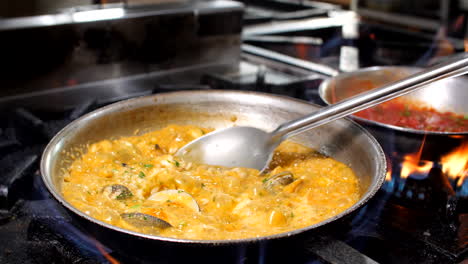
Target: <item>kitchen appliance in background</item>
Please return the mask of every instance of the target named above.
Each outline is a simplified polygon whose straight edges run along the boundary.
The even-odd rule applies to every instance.
[[[4,0],[0,2],[0,18],[4,18],[21,17],[41,15],[58,13],[61,9],[74,7],[79,6],[89,5],[93,4],[93,0],[62,0],[58,1],[42,0],[24,0],[20,1],[10,0]]]
[[[240,58],[240,49],[243,5],[237,2],[221,0],[217,1],[166,1],[151,5],[129,4],[88,5],[65,9],[58,13],[25,17],[0,18],[0,56],[2,60],[0,67],[0,97],[14,96],[34,92],[55,89],[64,89],[94,83],[93,87],[107,87],[95,92],[98,99],[116,97],[128,90],[153,89],[145,86],[143,80],[163,78],[169,75],[179,81],[194,78],[201,69],[222,72],[236,68]],[[124,82],[134,85],[116,87],[104,82],[108,79],[127,78]],[[66,104],[71,107],[80,97],[70,96],[71,102]],[[50,102],[59,106],[59,102]]]
[[[466,30],[466,19],[460,17],[466,14],[466,10],[463,9],[463,1],[459,0],[455,1],[445,0],[421,0],[415,1],[393,0],[352,0],[352,9],[365,18],[389,24],[397,25],[401,27],[425,30],[434,32],[443,29],[450,35],[456,35],[465,30]],[[465,21],[460,21],[461,18]]]
[[[157,5],[171,3],[179,3],[196,2],[193,0],[24,0],[20,2],[12,0],[4,0],[0,2],[0,17],[23,17],[40,15],[55,14],[60,13],[66,9],[72,9],[78,7],[83,7],[95,5],[102,7],[109,4],[121,4],[126,6],[139,5]],[[198,0],[198,2],[203,1],[212,1],[210,0]]]

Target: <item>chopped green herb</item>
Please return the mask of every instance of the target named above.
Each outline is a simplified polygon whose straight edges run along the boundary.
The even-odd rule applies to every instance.
[[[148,220],[147,216],[143,216],[143,220]]]
[[[468,115],[464,115],[464,119],[467,120],[468,120]]]
[[[264,183],[266,183],[268,180],[268,178],[265,178],[261,181]]]
[[[294,213],[292,212],[291,211],[290,217],[294,217]]]
[[[183,193],[185,191],[181,190],[178,190],[178,193]]]
[[[201,187],[203,188],[207,186],[203,183],[201,183]]]
[[[178,161],[174,160],[175,161],[167,160],[169,163],[173,163],[175,166],[179,167],[180,165],[180,163]]]
[[[411,113],[409,109],[409,106],[407,105],[403,106],[405,107],[405,109],[402,113],[403,116],[407,117],[411,115]]]
[[[137,204],[130,207],[132,209],[137,209],[141,207],[141,204]]]
[[[141,170],[138,175],[138,177],[143,178],[146,176],[145,173],[144,174]]]
[[[91,192],[89,191],[85,191],[90,195],[91,195]]]
[[[151,164],[144,164],[144,167],[147,168],[151,168],[154,166]]]
[[[129,173],[129,171],[127,170],[125,171],[123,172],[125,173]]]
[[[188,224],[184,221],[180,223],[179,222],[179,226],[182,226],[183,227],[187,225]]]
[[[112,169],[113,172],[116,173],[119,171],[116,169]]]
[[[170,200],[165,201],[168,203],[169,203],[173,202]]]

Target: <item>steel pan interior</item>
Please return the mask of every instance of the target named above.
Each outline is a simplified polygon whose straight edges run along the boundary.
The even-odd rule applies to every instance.
[[[41,162],[41,172],[44,183],[55,198],[66,207],[83,218],[109,229],[148,239],[187,243],[206,243],[221,244],[262,240],[289,236],[324,225],[346,215],[362,205],[375,194],[385,180],[386,165],[384,153],[374,138],[360,126],[349,120],[342,119],[306,132],[293,138],[293,140],[314,148],[350,166],[359,177],[362,196],[358,202],[350,208],[336,216],[311,226],[286,233],[257,238],[214,241],[177,239],[139,233],[117,227],[95,219],[78,210],[65,200],[60,191],[63,173],[73,161],[81,155],[88,144],[101,140],[140,134],[172,124],[192,124],[206,127],[219,128],[237,125],[248,125],[271,131],[282,122],[307,114],[318,109],[318,107],[295,99],[279,96],[251,92],[231,91],[212,91],[187,91],[161,94],[133,99],[116,103],[90,113],[74,121],[57,134],[46,147]]]

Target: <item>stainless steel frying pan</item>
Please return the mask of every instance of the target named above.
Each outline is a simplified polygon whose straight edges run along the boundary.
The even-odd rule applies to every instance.
[[[375,88],[404,78],[423,69],[415,67],[391,66],[377,66],[361,69],[353,72],[340,74],[325,81],[319,86],[319,94],[323,101],[329,104],[333,104],[365,90],[356,89],[360,82],[364,83],[369,82],[373,83]],[[412,93],[402,96],[404,98],[423,102],[424,104],[442,112],[448,111],[464,115],[468,115],[468,77],[461,76],[432,83]],[[442,135],[451,135],[468,134],[468,131],[462,132],[446,132],[426,131],[396,126],[370,120],[355,116],[354,118],[362,122],[400,131],[419,134]]]
[[[210,90],[212,91],[187,91],[162,94],[123,101],[104,107],[86,115],[68,125],[53,138],[44,151],[41,163],[42,178],[50,193],[64,206],[77,215],[107,229],[145,239],[183,243],[206,244],[227,244],[259,241],[292,236],[319,227],[343,217],[365,204],[377,191],[385,180],[386,166],[384,153],[374,138],[360,126],[347,119],[342,119],[309,131],[293,138],[293,140],[314,148],[350,166],[359,178],[362,195],[359,201],[347,210],[333,217],[319,223],[285,233],[262,237],[234,240],[189,240],[164,237],[139,233],[111,225],[93,218],[75,208],[63,198],[61,191],[62,175],[74,159],[79,157],[87,144],[105,139],[110,139],[142,133],[161,128],[169,124],[192,124],[205,127],[220,128],[236,125],[246,125],[271,130],[281,123],[315,111],[319,107],[302,101],[285,97],[251,92]]]
[[[391,125],[370,120],[355,116],[351,117],[366,128],[379,142],[384,149],[386,153],[398,153],[402,156],[418,151],[423,146],[421,159],[428,160],[438,160],[444,155],[468,140],[468,131],[460,132],[445,132],[427,131],[408,128]],[[364,68],[353,72],[340,74],[325,81],[320,85],[319,90],[320,96],[325,103],[330,104],[348,97],[356,92],[356,87],[350,87],[361,81],[370,81],[377,87],[403,78],[407,76],[422,70],[422,68],[398,66],[379,66],[375,67]],[[464,115],[468,114],[468,76],[460,76],[455,78],[438,81],[409,94],[402,96],[402,98],[413,99],[423,102],[426,106],[430,106],[435,109],[442,112],[449,111]]]

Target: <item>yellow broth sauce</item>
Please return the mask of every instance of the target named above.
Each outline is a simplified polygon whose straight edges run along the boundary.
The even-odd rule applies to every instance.
[[[172,155],[184,145],[211,130],[194,126],[170,125],[163,129],[138,136],[128,137],[115,140],[104,140],[90,145],[86,153],[72,163],[63,179],[62,190],[65,199],[78,209],[95,218],[116,226],[143,233],[177,238],[211,240],[235,239],[256,237],[285,232],[315,224],[340,213],[358,201],[360,194],[358,179],[350,168],[344,164],[319,154],[312,149],[290,141],[283,142],[276,150],[269,172],[265,175],[260,175],[258,170],[246,168],[228,168],[189,163],[176,158]]]

